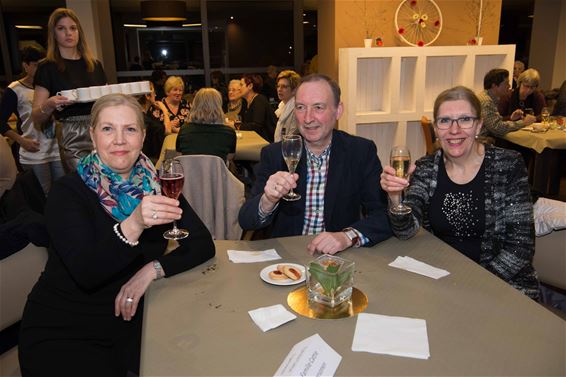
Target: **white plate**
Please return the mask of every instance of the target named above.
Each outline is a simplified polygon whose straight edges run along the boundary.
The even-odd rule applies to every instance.
[[[283,286],[292,285],[298,284],[306,280],[305,268],[303,265],[292,263],[279,263],[268,266],[261,270],[260,275],[261,279],[268,283],[275,285],[279,285]],[[297,280],[288,279],[274,280],[269,277],[269,273],[274,270],[277,270],[277,266],[280,264],[284,264],[295,268],[301,272],[301,278]]]

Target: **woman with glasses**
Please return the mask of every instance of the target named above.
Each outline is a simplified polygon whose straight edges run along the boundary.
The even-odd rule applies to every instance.
[[[395,171],[391,166],[384,167],[381,177],[381,186],[388,194],[391,205],[399,204],[400,192],[407,188],[404,202],[413,212],[403,215],[389,214],[394,234],[401,239],[407,239],[415,235],[421,226],[514,287],[535,300],[539,298],[539,286],[536,273],[532,265],[534,250],[534,236],[533,213],[526,169],[523,160],[517,152],[498,148],[482,143],[478,138],[482,125],[480,101],[470,89],[460,86],[442,92],[437,98],[434,105],[434,131],[442,147],[434,155],[422,157],[410,169],[411,176],[409,180],[395,176]]]
[[[540,82],[540,75],[538,71],[531,68],[521,73],[518,77],[517,82],[517,86],[509,95],[502,97],[498,105],[498,110],[504,121],[505,120],[509,120],[514,111],[519,109],[524,113],[530,113],[539,119],[543,108],[546,106],[544,95],[538,87]]]

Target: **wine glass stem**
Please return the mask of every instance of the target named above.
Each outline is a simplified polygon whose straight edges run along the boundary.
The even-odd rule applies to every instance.
[[[178,233],[178,229],[176,224],[176,220],[174,220],[173,223],[173,227],[172,231],[176,233],[177,231]]]
[[[402,209],[404,206],[404,194],[405,190],[404,189],[400,191],[400,196],[398,204],[395,207],[399,209]]]

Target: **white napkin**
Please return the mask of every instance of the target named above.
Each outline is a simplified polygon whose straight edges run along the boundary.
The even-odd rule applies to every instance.
[[[254,310],[248,311],[249,315],[258,327],[264,332],[269,330],[280,326],[285,323],[290,321],[296,319],[297,317],[284,308],[281,304],[271,306],[259,308]]]
[[[294,345],[291,350],[277,370],[274,376],[279,377],[295,377],[299,376],[310,377],[333,377],[343,357],[339,354],[322,339],[319,334],[315,334]]]
[[[392,262],[388,265],[390,266],[405,270],[426,276],[436,279],[446,276],[450,274],[448,271],[428,265],[429,264],[424,263],[410,257],[405,256],[403,257],[399,256]]]
[[[275,249],[269,249],[262,251],[249,251],[231,250],[227,250],[228,256],[230,261],[234,263],[251,263],[269,261],[281,259]]]
[[[426,324],[426,320],[401,317],[386,316],[374,314],[360,313],[358,316],[352,347],[352,351],[384,354],[422,359],[428,359],[430,355]]]

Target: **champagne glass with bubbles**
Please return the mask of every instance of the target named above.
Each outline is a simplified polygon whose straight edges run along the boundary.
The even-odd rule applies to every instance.
[[[390,163],[395,171],[395,176],[407,179],[408,177],[408,173],[411,161],[410,150],[405,146],[395,146],[391,149],[390,158]],[[404,190],[402,190],[400,194],[401,195],[399,203],[395,206],[393,206],[390,210],[393,214],[402,215],[411,213],[411,208],[407,206],[403,203],[404,195]]]
[[[284,135],[282,142],[282,154],[287,166],[290,173],[293,174],[300,160],[302,152],[302,139],[300,135]],[[283,198],[284,200],[291,201],[295,201],[300,199],[301,195],[295,193],[292,188]]]
[[[178,199],[183,187],[184,181],[184,173],[182,165],[178,160],[172,159],[167,159],[161,164],[159,177],[161,184],[163,194],[169,198]],[[176,240],[186,238],[189,234],[188,230],[177,228],[176,221],[173,221],[173,229],[164,232],[163,236],[165,239]]]

